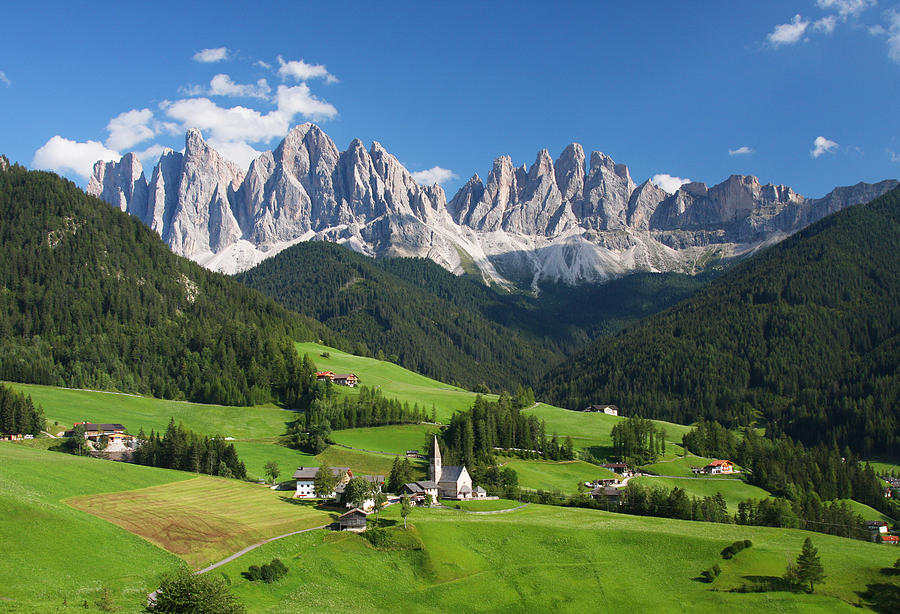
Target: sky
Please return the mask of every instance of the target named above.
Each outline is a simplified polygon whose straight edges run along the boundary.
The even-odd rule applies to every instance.
[[[354,138],[379,142],[424,183],[441,183],[451,196],[473,173],[486,178],[496,157],[508,154],[516,165],[531,165],[544,147],[556,158],[571,141],[627,164],[637,184],[649,178],[669,192],[688,179],[713,185],[733,174],[757,175],[763,183],[785,184],[810,197],[820,197],[836,186],[900,177],[900,0],[782,0],[745,2],[595,1],[585,2],[394,2],[116,3],[22,2],[5,7],[0,30],[0,153],[27,167],[53,170],[85,186],[94,161],[136,151],[149,175],[163,147],[183,150],[185,129],[197,127],[215,148],[244,167],[260,152],[274,148],[292,126],[308,121],[318,123],[343,151]]]

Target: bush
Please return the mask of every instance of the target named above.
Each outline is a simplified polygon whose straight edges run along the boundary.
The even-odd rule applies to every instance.
[[[249,581],[262,581],[266,583],[271,583],[280,579],[286,575],[288,571],[287,567],[278,558],[272,560],[269,564],[265,564],[261,566],[251,565],[247,570],[241,574]]]
[[[752,546],[752,542],[749,540],[738,540],[733,543],[721,551],[721,555],[725,560],[731,559],[735,555],[744,549]]]
[[[721,569],[717,563],[710,568],[701,572],[701,576],[703,577],[706,582],[711,583],[720,575]]]

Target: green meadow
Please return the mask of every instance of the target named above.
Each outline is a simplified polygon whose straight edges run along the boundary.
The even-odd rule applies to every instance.
[[[580,483],[593,480],[614,478],[615,474],[609,470],[583,461],[555,461],[527,460],[511,458],[501,458],[500,462],[516,471],[518,475],[519,486],[526,489],[557,491],[570,494],[576,492]]]
[[[252,612],[295,613],[331,611],[396,612],[400,603],[403,611],[420,612],[652,612],[855,612],[867,585],[885,581],[878,569],[892,565],[898,553],[886,546],[794,530],[784,530],[636,517],[589,510],[530,505],[523,509],[495,515],[468,514],[453,510],[415,508],[408,520],[411,527],[406,549],[377,550],[359,535],[315,531],[271,543],[220,569],[232,581],[232,589]],[[784,572],[786,558],[794,558],[808,534],[818,549],[828,577],[812,594],[783,592],[753,593],[727,592],[757,578],[779,578]],[[266,563],[277,556],[290,568],[286,577],[271,585],[247,582],[240,575],[249,565]],[[721,549],[738,539],[751,539],[754,545],[727,562],[720,557]],[[717,563],[722,567],[722,575],[711,585],[698,580],[699,572]],[[401,531],[397,506],[391,506],[382,516],[396,523],[389,531]]]
[[[712,479],[710,478],[741,480],[742,478],[741,473],[708,475],[704,474],[697,476],[692,471],[691,467],[702,467],[717,459],[690,455],[667,460],[663,460],[659,462],[642,467],[643,470],[657,475],[681,477],[698,477],[698,479]],[[734,469],[740,469],[736,465]]]
[[[381,475],[388,476],[396,456],[392,454],[381,454],[352,450],[332,445],[316,457],[317,461],[316,466],[325,463],[332,467],[339,466],[349,466],[356,475]],[[413,466],[417,474],[416,479],[424,479],[426,474],[426,463],[422,460],[413,460]]]
[[[293,419],[295,413],[272,406],[237,407],[200,404],[109,392],[77,390],[45,386],[5,382],[5,384],[20,392],[30,395],[36,405],[42,405],[51,432],[71,428],[75,421],[89,421],[101,423],[121,423],[131,432],[136,434],[141,427],[149,434],[151,429],[165,431],[171,416],[188,428],[202,434],[228,436],[240,439],[249,439],[275,436],[285,432],[287,422]],[[54,422],[58,422],[60,426],[54,428]]]
[[[416,425],[398,425],[341,430],[332,432],[331,438],[337,443],[357,449],[393,454],[405,454],[407,450],[418,450],[425,455],[430,454],[431,448],[429,439],[438,429],[432,425],[418,424]]]
[[[296,343],[297,350],[302,355],[307,353],[319,371],[331,371],[337,373],[355,373],[359,378],[359,385],[380,389],[386,397],[398,399],[407,402],[412,406],[417,403],[429,414],[433,405],[438,421],[446,423],[453,414],[471,407],[477,395],[463,389],[428,378],[392,363],[369,358],[352,355],[333,348],[313,343]],[[357,389],[335,386],[343,394],[354,395],[359,393]],[[325,359],[321,353],[327,353],[331,356]],[[484,395],[492,399],[496,396]]]
[[[859,514],[865,520],[874,520],[885,521],[893,524],[897,521],[869,506],[851,499],[844,499],[843,501],[849,504],[855,513]],[[900,557],[900,552],[898,552],[898,557]]]
[[[452,508],[472,512],[486,512],[513,509],[523,505],[521,502],[507,499],[498,499],[494,500],[472,500],[466,501],[442,500],[441,503]]]
[[[761,488],[746,483],[741,480],[733,479],[683,478],[648,477],[633,477],[629,482],[651,487],[660,487],[671,490],[677,487],[683,489],[688,496],[701,498],[721,493],[726,500],[730,512],[736,512],[738,503],[750,499],[757,500],[764,499],[770,496],[769,492]]]
[[[138,488],[157,487],[190,479],[192,474],[75,456],[42,450],[12,442],[0,442],[0,542],[4,547],[0,559],[0,612],[83,612],[82,603],[86,599],[92,607],[102,588],[108,587],[119,604],[131,603],[127,611],[137,611],[159,574],[179,563],[178,558],[134,534],[99,518],[69,506],[65,501],[71,497],[92,496]],[[62,607],[65,600],[72,608]]]

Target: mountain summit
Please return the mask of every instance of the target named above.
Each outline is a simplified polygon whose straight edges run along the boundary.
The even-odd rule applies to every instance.
[[[308,123],[294,127],[274,151],[261,154],[245,172],[208,145],[198,130],[187,131],[184,154],[166,150],[157,163],[148,182],[137,156],[128,153],[118,162],[97,162],[86,191],[143,220],[176,252],[214,270],[230,273],[241,272],[295,243],[310,240],[337,241],[370,256],[423,256],[458,274],[475,265],[487,281],[535,286],[542,281],[580,282],[601,280],[635,271],[694,271],[698,262],[747,253],[768,242],[779,240],[837,210],[870,200],[899,185],[895,180],[836,189],[821,199],[808,199],[781,185],[761,184],[756,177],[735,175],[712,188],[700,183],[687,183],[670,195],[648,181],[635,185],[626,166],[595,150],[587,160],[581,144],[569,144],[555,161],[546,149],[539,152],[530,168],[514,166],[508,155],[496,159],[485,183],[476,174],[448,201],[440,186],[420,186],[402,164],[375,141],[368,150],[356,139],[342,153],[318,126]]]

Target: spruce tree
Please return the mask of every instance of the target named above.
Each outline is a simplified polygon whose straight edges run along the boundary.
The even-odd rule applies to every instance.
[[[804,542],[801,553],[798,555],[796,563],[798,577],[803,582],[809,582],[809,593],[814,592],[814,584],[823,581],[825,577],[823,568],[817,550],[812,544],[811,540],[808,536]]]

